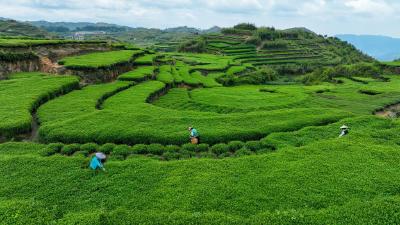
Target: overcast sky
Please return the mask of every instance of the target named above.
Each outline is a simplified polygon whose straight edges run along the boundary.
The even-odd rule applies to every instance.
[[[400,37],[400,0],[88,0],[0,0],[0,17],[12,18],[19,20],[40,20],[76,22],[80,21],[91,22],[105,22],[136,27],[148,27],[163,28],[187,25],[200,28],[208,28],[215,25],[220,26],[231,26],[240,22],[250,22],[260,26],[274,26],[278,28],[301,27],[306,27],[318,33],[331,35],[348,33],[357,34],[379,34]]]

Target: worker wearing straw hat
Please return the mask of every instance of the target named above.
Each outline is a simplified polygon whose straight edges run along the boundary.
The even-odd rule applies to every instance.
[[[341,137],[342,137],[348,134],[349,132],[349,127],[345,125],[344,125],[340,127],[341,131],[340,135],[338,136]]]
[[[105,169],[103,165],[103,161],[104,163],[106,159],[106,155],[105,154],[101,152],[98,152],[94,154],[93,158],[92,158],[89,166],[92,170],[96,171],[100,169],[104,171],[105,171]]]
[[[191,126],[188,129],[190,133],[190,140],[192,144],[199,144],[200,140],[200,136],[197,130],[198,129],[196,129]]]

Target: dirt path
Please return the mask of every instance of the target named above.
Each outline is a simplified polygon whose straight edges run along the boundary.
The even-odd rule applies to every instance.
[[[375,115],[382,117],[389,118],[396,118],[400,117],[400,103],[397,103],[392,105],[387,106],[381,110],[380,110],[376,112],[375,111]]]
[[[45,57],[41,57],[40,59],[41,71],[48,73],[59,73],[64,67],[56,62],[52,62],[49,58]]]
[[[28,140],[26,141],[34,142],[38,141],[39,134],[38,132],[39,128],[39,124],[36,111],[32,113],[31,131],[30,137],[26,139]]]

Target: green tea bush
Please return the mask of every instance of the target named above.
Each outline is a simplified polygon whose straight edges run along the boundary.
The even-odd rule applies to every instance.
[[[75,152],[80,150],[80,144],[67,144],[69,145],[64,145],[60,152],[61,154],[69,156],[74,154]]]
[[[83,55],[77,56],[72,56],[64,58],[59,61],[59,64],[64,66],[69,69],[76,70],[93,69],[108,68],[118,64],[130,62],[134,56],[139,56],[143,54],[143,50],[121,50],[119,51],[115,51],[95,53],[91,53]]]
[[[4,52],[0,51],[0,61],[8,62],[12,62],[30,60],[38,60],[39,58],[38,56],[31,52],[25,53],[18,53]]]
[[[228,143],[228,147],[230,152],[234,152],[244,147],[245,143],[244,143],[241,141],[232,141]]]
[[[140,82],[138,81],[143,81],[150,78],[154,75],[155,67],[153,66],[141,66],[137,68],[136,68],[133,70],[123,74],[122,73],[119,77],[118,75],[118,80],[127,81],[135,81]]]
[[[126,145],[119,145],[115,146],[112,153],[113,155],[122,156],[123,158],[127,158],[126,157],[134,152],[132,148],[130,146]]]
[[[38,72],[32,73],[16,73],[9,76],[7,80],[0,80],[0,105],[5,106],[0,108],[0,136],[5,136],[10,137],[16,134],[28,133],[31,129],[32,116],[31,112],[35,111],[38,107],[47,101],[56,97],[59,95],[67,93],[79,87],[79,82],[77,78],[72,76],[55,76]]]
[[[64,145],[63,143],[51,143],[47,145],[47,148],[52,150],[53,151],[55,152],[53,153],[60,153]]]
[[[80,143],[95,142],[100,144],[111,142],[132,145],[142,143],[153,143],[181,145],[188,142],[187,133],[184,128],[190,124],[195,124],[202,136],[202,143],[212,144],[225,143],[234,140],[258,140],[272,133],[294,131],[306,126],[317,125],[325,125],[356,114],[369,114],[375,110],[397,101],[399,97],[396,88],[400,83],[400,78],[391,76],[391,82],[370,82],[368,89],[385,92],[381,95],[373,96],[355,93],[350,90],[358,90],[364,85],[346,79],[344,84],[336,85],[326,83],[319,86],[285,85],[278,85],[274,86],[275,93],[259,92],[263,86],[240,85],[242,86],[194,89],[189,93],[184,90],[174,97],[167,94],[151,104],[147,102],[148,97],[164,89],[166,84],[155,81],[141,83],[116,94],[105,101],[102,110],[95,110],[91,101],[96,95],[85,98],[86,94],[72,93],[46,104],[39,109],[39,118],[41,122],[41,126],[39,130],[40,136],[46,142]],[[315,94],[315,90],[330,88],[330,93]],[[158,107],[157,102],[163,101],[164,97],[168,100]],[[82,101],[75,100],[83,97]],[[342,106],[337,109],[337,105]]]
[[[149,154],[148,148],[147,148],[148,146],[144,144],[137,144],[133,146],[132,147],[132,152],[135,154]]]
[[[167,152],[178,153],[180,150],[181,149],[180,146],[174,145],[168,145],[164,147],[166,153]]]
[[[173,160],[177,160],[181,158],[181,153],[180,153],[173,151],[167,151],[163,153],[162,156],[164,159],[168,161]]]
[[[158,155],[162,155],[164,153],[165,149],[163,145],[159,144],[151,144],[147,146],[147,150],[149,154]]]
[[[181,149],[183,151],[196,152],[197,146],[197,145],[189,143],[187,143],[183,145],[182,144]]]
[[[80,150],[83,151],[88,152],[90,154],[95,152],[99,150],[99,146],[95,143],[85,143],[87,144],[83,144],[80,146]]]
[[[160,69],[159,73],[156,78],[157,78],[157,80],[162,82],[166,84],[172,84],[174,82],[174,78],[172,74],[172,71],[171,66],[167,65],[163,65],[165,66],[161,66]]]
[[[226,152],[224,153],[223,153],[219,155],[218,154],[218,158],[222,159],[223,158],[231,157],[232,155],[232,153],[230,152]]]
[[[200,152],[199,155],[200,158],[217,158],[217,155],[215,153],[211,152]]]
[[[219,144],[213,145],[210,149],[210,151],[218,155],[229,152],[229,146],[227,144],[221,143]]]
[[[250,150],[246,148],[243,148],[239,150],[234,153],[235,156],[238,157],[249,155],[251,155],[255,153]]]
[[[91,154],[87,151],[81,151],[83,150],[79,151],[76,151],[73,155],[73,156],[86,157],[90,155]]]
[[[41,152],[41,155],[44,156],[49,156],[53,155],[57,153],[60,153],[62,148],[63,148],[64,145],[61,143],[50,143],[52,144],[48,144]]]
[[[195,151],[198,152],[207,152],[209,149],[209,145],[205,143],[201,143],[197,145],[196,146]]]
[[[279,40],[275,41],[267,41],[263,43],[262,48],[263,49],[268,49],[266,50],[275,49],[287,49],[289,44],[287,41],[282,40]]]
[[[251,151],[255,152],[262,149],[263,147],[262,143],[259,141],[249,141],[245,143],[245,148]]]
[[[99,152],[104,152],[102,153],[108,154],[112,153],[116,145],[113,143],[107,143],[99,147]]]
[[[180,155],[180,159],[187,159],[191,158],[195,156],[195,152],[187,150],[181,150]]]

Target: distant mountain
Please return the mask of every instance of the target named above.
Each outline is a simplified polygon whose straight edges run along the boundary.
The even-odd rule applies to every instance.
[[[164,31],[172,33],[199,33],[202,31],[200,30],[195,28],[184,26],[180,26],[182,27],[177,27],[164,29]]]
[[[13,20],[0,20],[0,35],[3,36],[24,36],[38,38],[51,38],[55,36],[53,35],[52,35],[44,30],[27,23],[20,22]]]
[[[203,30],[191,27],[184,26],[164,29],[136,27],[136,28],[126,26],[122,26],[114,24],[102,23],[78,22],[59,22],[37,21],[28,21],[26,22],[39,28],[58,35],[65,38],[74,38],[76,32],[85,32],[84,40],[89,40],[97,39],[106,40],[117,40],[142,45],[147,45],[162,42],[178,42],[184,39],[190,38],[198,34],[219,33],[222,28],[215,26],[209,29]],[[105,33],[94,32],[99,31],[103,32]]]
[[[355,35],[348,34],[344,35],[335,35],[340,39],[348,42],[352,44],[359,49],[365,53],[379,60],[384,61],[391,61],[400,58],[400,38],[394,38],[386,36],[366,35]]]
[[[186,34],[205,33],[216,33],[220,32],[221,28],[216,26],[209,29],[203,30],[191,27],[183,26],[163,29],[145,28],[134,28],[126,26],[122,26],[114,24],[102,23],[78,22],[59,22],[37,21],[27,21],[27,22],[37,27],[45,29],[51,32],[57,32],[80,31],[94,31],[119,32],[139,31],[150,30],[154,31],[157,30],[166,32],[171,33],[182,33]]]
[[[80,22],[58,22],[38,21],[27,21],[27,23],[29,23],[37,27],[40,27],[45,29],[52,28],[62,27],[67,28],[71,31],[74,30],[81,30],[86,27],[98,27],[99,29],[104,28],[109,28],[113,27],[120,28],[128,28],[130,27],[115,25],[117,24],[100,23]]]
[[[223,28],[216,26],[214,26],[210,28],[202,31],[204,33],[220,33],[222,29]]]

